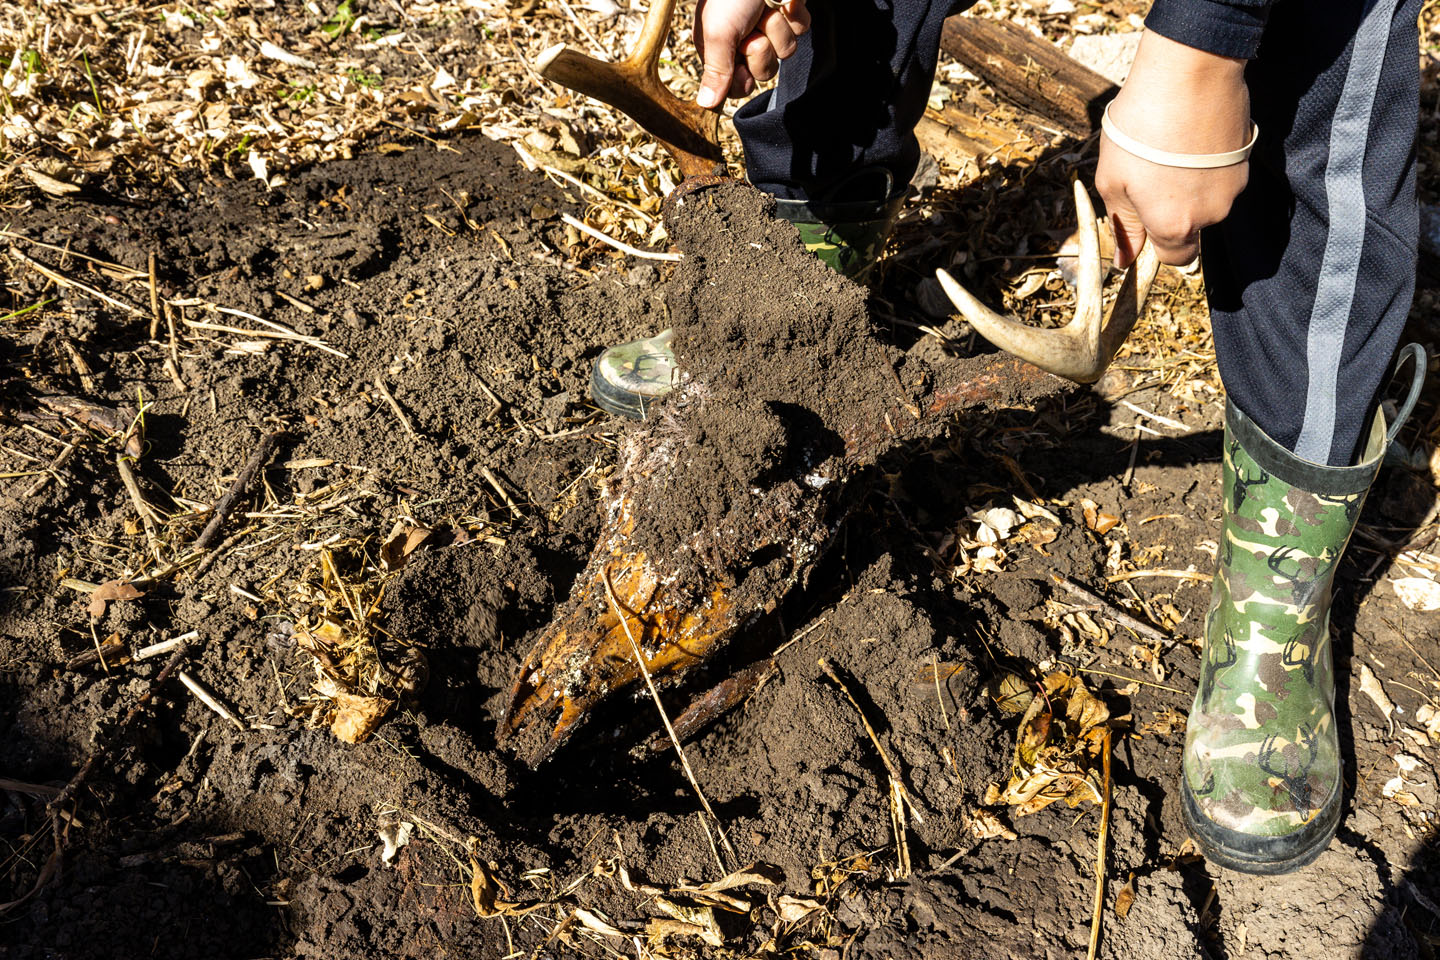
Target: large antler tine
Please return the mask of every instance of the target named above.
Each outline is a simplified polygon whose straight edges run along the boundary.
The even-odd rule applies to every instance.
[[[1077,215],[1078,263],[1076,282],[1076,313],[1067,328],[1076,327],[1086,334],[1085,344],[1099,350],[1103,309],[1103,285],[1104,271],[1100,256],[1100,242],[1095,211],[1087,190],[1078,177],[1074,183],[1074,198]]]
[[[624,62],[634,69],[644,71],[647,75],[658,78],[658,64],[660,56],[670,33],[674,0],[652,0],[634,48]]]
[[[1107,368],[1135,325],[1142,311],[1160,264],[1152,243],[1147,238],[1136,260],[1128,270],[1104,327],[1098,353],[1100,364],[1095,379]]]
[[[981,303],[944,270],[936,271],[940,284],[964,318],[991,343],[1047,371],[1084,384],[1099,379],[1137,319],[1159,265],[1148,243],[1122,285],[1121,297],[1107,322],[1103,310],[1103,269],[1100,258],[1099,233],[1093,206],[1085,186],[1076,180],[1074,191],[1078,222],[1079,266],[1076,288],[1075,316],[1061,329],[1036,328],[994,312]]]

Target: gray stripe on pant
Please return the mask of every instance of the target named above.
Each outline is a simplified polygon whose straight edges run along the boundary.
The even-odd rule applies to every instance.
[[[1338,374],[1356,287],[1358,270],[1367,228],[1363,173],[1372,110],[1387,50],[1393,3],[1370,0],[1353,44],[1349,67],[1333,123],[1325,175],[1328,233],[1307,333],[1307,389],[1304,418],[1294,453],[1301,458],[1323,464],[1329,462],[1336,423]]]

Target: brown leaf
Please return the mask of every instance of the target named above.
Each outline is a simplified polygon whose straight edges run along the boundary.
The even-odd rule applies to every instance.
[[[403,567],[412,553],[430,538],[433,531],[427,528],[408,525],[398,521],[382,545],[380,552],[380,560],[382,568],[387,571],[394,571]]]
[[[967,828],[972,837],[979,840],[990,839],[999,837],[1008,840],[1014,840],[1018,838],[1017,834],[1007,826],[992,812],[977,809],[968,819]]]
[[[788,923],[798,922],[813,913],[822,909],[822,905],[814,900],[785,895],[779,897],[776,902],[779,915],[782,920]]]
[[[1094,501],[1089,499],[1081,500],[1084,519],[1088,528],[1102,535],[1108,532],[1118,524],[1120,519],[1118,516],[1102,511]]]
[[[471,890],[473,906],[478,916],[485,918],[501,915],[502,896],[508,897],[508,892],[494,876],[487,865],[472,856],[469,861],[472,869]]]
[[[142,591],[126,581],[114,580],[103,583],[91,593],[88,611],[93,618],[104,617],[109,601],[136,599],[144,595]]]
[[[1122,921],[1126,919],[1136,897],[1136,893],[1134,884],[1135,874],[1131,872],[1126,882],[1117,893],[1114,908],[1117,915]]]
[[[331,731],[337,738],[349,743],[363,742],[381,724],[395,702],[379,697],[370,697],[338,692],[333,697],[335,711],[331,720]]]

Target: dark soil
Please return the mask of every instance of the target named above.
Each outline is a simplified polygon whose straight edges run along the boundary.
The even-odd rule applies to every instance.
[[[629,933],[661,910],[621,878],[666,888],[720,877],[692,792],[671,753],[631,753],[657,730],[650,701],[629,694],[536,771],[495,741],[496,723],[522,656],[565,601],[601,530],[598,485],[616,469],[617,447],[661,429],[681,438],[662,478],[671,492],[637,532],[653,550],[746,516],[749,491],[832,457],[850,483],[831,547],[805,582],[722,650],[698,685],[782,649],[776,676],[686,747],[690,763],[742,860],[776,865],[779,887],[743,889],[754,915],[722,914],[723,948],[676,936],[654,956],[1077,957],[1088,942],[1098,810],[1057,804],[1027,818],[996,811],[1019,838],[975,840],[968,828],[988,784],[1007,778],[1016,725],[986,693],[1001,668],[1075,669],[1134,725],[1116,748],[1103,957],[1431,957],[1437,941],[1434,752],[1403,732],[1440,679],[1434,615],[1407,611],[1386,581],[1393,547],[1406,542],[1437,496],[1427,475],[1386,470],[1344,567],[1335,613],[1351,806],[1337,842],[1307,873],[1262,882],[1178,856],[1185,838],[1173,789],[1190,698],[1206,585],[1158,577],[1128,584],[1155,611],[1170,603],[1183,618],[1156,671],[1147,642],[1113,626],[1103,647],[1057,630],[1053,571],[1118,602],[1132,594],[1105,579],[1112,553],[1168,569],[1209,570],[1219,504],[1219,406],[1150,389],[1126,398],[1194,429],[1140,441],[1129,477],[1135,414],[1088,389],[1017,387],[981,412],[907,427],[858,458],[852,424],[932,399],[944,383],[995,358],[937,356],[933,342],[876,330],[862,291],[816,267],[747,190],[706,192],[673,233],[689,256],[670,276],[569,244],[553,212],[573,206],[494,143],[468,138],[315,167],[269,193],[255,183],[188,183],[188,191],[47,202],[17,213],[12,231],[141,270],[155,251],[163,296],[201,298],[323,338],[349,359],[279,340],[260,353],[226,351],[243,336],[184,326],[184,318],[256,330],[255,321],[186,307],[178,318],[181,389],[164,370],[169,337],[149,341],[148,322],[10,262],[7,312],[55,297],[46,309],[0,325],[0,436],[10,473],[61,452],[19,422],[46,394],[132,407],[143,390],[147,450],[135,467],[144,496],[167,515],[216,499],[268,429],[285,428],[281,447],[226,534],[240,534],[202,576],[160,583],[94,621],[63,577],[100,582],[141,567],[148,547],[108,447],[88,441],[34,494],[35,475],[0,480],[0,778],[43,787],[65,785],[98,745],[111,743],[62,823],[63,872],[0,920],[0,957],[631,956],[635,943],[561,923],[579,905]],[[398,519],[438,530],[384,586],[382,645],[423,649],[430,682],[365,742],[351,746],[287,713],[315,676],[289,632],[295,585],[317,577],[319,545],[371,552]],[[603,419],[585,400],[589,368],[601,346],[675,325],[698,394],[638,430]],[[972,511],[1013,506],[1012,494],[1043,502],[1062,519],[1052,543],[1008,542],[1003,572],[952,575]],[[129,650],[192,630],[200,633],[185,668],[244,719],[241,732],[170,681],[128,728],[119,724],[166,658],[104,666],[77,660],[112,633]],[[44,797],[0,784],[0,903],[28,892],[51,849]],[[833,662],[906,778],[925,819],[909,831],[912,876],[899,877],[883,767],[852,706],[818,667]],[[476,917],[469,850],[519,899],[554,901],[528,916]],[[125,284],[55,250],[24,248],[32,257],[149,310],[144,282]],[[1381,796],[1401,751],[1419,758],[1412,808]],[[1399,707],[1394,733],[1358,685],[1367,662]],[[818,900],[824,908],[791,923],[777,919],[778,895]],[[414,823],[410,842],[385,864],[379,830]],[[1081,519],[1086,497],[1122,520],[1102,536]],[[332,508],[297,509],[337,483],[353,498]],[[1136,901],[1123,921],[1112,910],[1117,889],[1133,872]],[[882,295],[899,310],[911,284],[898,270]],[[411,421],[413,438],[375,386],[378,377]],[[186,542],[204,517],[176,521]]]

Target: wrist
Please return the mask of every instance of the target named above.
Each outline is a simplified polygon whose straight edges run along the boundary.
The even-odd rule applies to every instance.
[[[1245,61],[1208,53],[1148,31],[1143,38],[1129,76],[1109,111],[1114,122],[1130,136],[1157,149],[1181,154],[1210,154],[1236,150],[1249,142],[1251,130],[1248,90],[1244,80]]]

